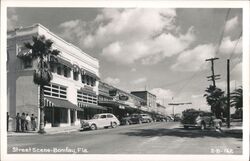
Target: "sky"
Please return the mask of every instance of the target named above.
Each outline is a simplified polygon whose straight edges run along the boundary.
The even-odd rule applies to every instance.
[[[175,112],[179,113],[187,108],[192,108],[206,110],[210,109],[206,102],[204,95],[206,88],[213,82],[207,81],[206,77],[211,75],[211,63],[204,60],[214,57],[220,58],[215,61],[215,74],[221,74],[220,79],[216,81],[216,86],[226,91],[226,66],[227,59],[230,59],[231,91],[242,85],[242,10],[235,8],[231,9],[223,8],[156,8],[8,8],[7,13],[7,19],[8,31],[20,26],[25,27],[36,23],[40,23],[54,33],[71,43],[80,48],[86,53],[98,59],[100,64],[100,71],[101,80],[112,85],[128,92],[142,90],[146,89],[157,96],[157,101],[167,107],[168,113],[172,113],[172,106],[167,105],[170,103],[180,103],[191,102],[191,105],[175,106]]]

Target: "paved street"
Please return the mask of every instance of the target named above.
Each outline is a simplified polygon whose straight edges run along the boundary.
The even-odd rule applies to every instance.
[[[16,136],[12,136],[8,137],[8,152],[11,153],[74,153],[103,154],[242,154],[242,136],[239,134],[227,134],[221,133],[212,129],[204,131],[201,131],[197,129],[192,129],[184,130],[179,123],[173,122],[162,122],[160,123],[153,123],[136,125],[122,126],[112,129],[102,129],[94,131],[78,131],[69,133],[49,135]]]

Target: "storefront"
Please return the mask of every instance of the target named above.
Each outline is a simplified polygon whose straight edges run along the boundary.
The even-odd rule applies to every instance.
[[[92,118],[95,114],[104,113],[108,112],[107,111],[107,108],[94,104],[92,104],[84,102],[78,102],[78,108],[79,106],[82,110],[83,108],[83,114],[80,119],[88,120]]]
[[[84,110],[80,108],[74,104],[66,100],[59,99],[55,98],[45,97],[45,114],[44,118],[45,122],[45,128],[54,127],[56,127],[71,126],[76,124],[78,114],[76,113],[80,113]]]

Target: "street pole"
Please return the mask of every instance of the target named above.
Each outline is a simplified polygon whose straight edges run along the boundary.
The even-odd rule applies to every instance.
[[[227,127],[230,128],[230,61],[231,60],[227,59]]]
[[[218,58],[212,58],[204,60],[207,61],[211,61],[211,69],[212,75],[211,76],[207,76],[207,77],[209,80],[207,81],[212,81],[213,82],[213,86],[216,87],[215,80],[221,79],[217,77],[220,77],[220,75],[215,75],[214,68],[214,60],[220,59]]]

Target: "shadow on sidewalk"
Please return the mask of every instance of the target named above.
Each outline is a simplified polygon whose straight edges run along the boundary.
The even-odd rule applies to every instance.
[[[145,137],[164,136],[171,136],[180,137],[197,138],[208,137],[225,138],[242,138],[242,134],[226,133],[213,130],[210,129],[202,131],[197,129],[186,129],[188,130],[181,128],[167,129],[163,128],[160,128],[156,129],[136,129],[136,131],[132,132],[121,133],[121,134],[131,136]]]

